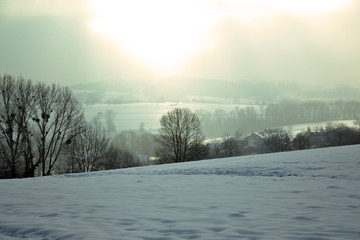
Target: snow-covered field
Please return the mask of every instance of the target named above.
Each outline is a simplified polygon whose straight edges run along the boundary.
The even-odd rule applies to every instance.
[[[145,124],[145,129],[158,129],[160,125],[160,120],[163,115],[175,108],[190,108],[193,112],[202,109],[208,111],[212,113],[218,109],[224,110],[225,112],[229,112],[236,107],[243,108],[250,106],[256,107],[256,105],[223,104],[201,103],[182,103],[166,102],[164,103],[142,103],[120,104],[97,104],[88,106],[84,106],[85,116],[87,120],[90,120],[100,112],[105,112],[109,110],[113,111],[116,115],[114,121],[116,125],[116,129],[120,131],[125,130],[134,129],[138,129],[141,122]]]
[[[259,105],[222,104],[212,103],[186,103],[180,102],[176,103],[172,102],[156,103],[150,102],[148,103],[111,104],[96,104],[88,106],[84,106],[84,111],[86,119],[89,121],[100,112],[104,113],[109,110],[116,114],[114,120],[115,126],[117,131],[122,131],[132,129],[134,130],[139,128],[140,123],[144,123],[145,130],[155,133],[158,133],[158,129],[160,126],[160,120],[163,115],[177,107],[182,108],[189,108],[194,112],[198,110],[205,110],[213,113],[219,109],[224,110],[227,114],[237,107],[240,108],[253,107],[258,109]],[[341,121],[328,121],[316,123],[308,123],[284,126],[278,126],[292,131],[294,135],[310,127],[314,129],[327,126],[328,124],[343,123],[350,127],[354,126],[354,120],[345,120]]]
[[[0,239],[11,240],[28,238],[33,239],[139,239],[147,240],[156,239],[292,239],[299,240],[360,239],[360,145],[249,156],[127,169],[26,179],[0,180]]]

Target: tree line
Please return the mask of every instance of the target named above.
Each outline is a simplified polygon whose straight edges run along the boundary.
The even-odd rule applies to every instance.
[[[286,125],[321,122],[326,121],[347,120],[358,119],[360,116],[360,101],[336,101],[332,102],[312,101],[284,101],[278,103],[256,106],[251,106],[244,108],[237,107],[229,112],[219,109],[212,113],[208,111],[200,110],[195,112],[200,118],[204,132],[208,138],[219,137],[229,135],[235,135],[240,133],[245,134],[269,128],[274,128]]]
[[[132,152],[144,152],[143,147],[136,147],[145,145],[149,147],[147,152],[156,153],[153,155],[158,157],[157,163],[167,163],[191,161],[207,159],[230,157],[245,155],[288,151],[324,147],[347,145],[360,144],[360,120],[354,120],[355,127],[351,127],[341,123],[329,124],[325,127],[316,127],[312,129],[309,127],[305,130],[294,134],[289,130],[282,128],[267,128],[255,134],[259,136],[258,143],[255,147],[252,147],[245,135],[225,136],[220,141],[210,142],[204,141],[205,137],[201,127],[201,122],[199,116],[186,108],[176,108],[161,117],[160,124],[159,134],[155,135],[141,131],[127,131],[119,134],[116,138],[127,139],[122,145],[129,144],[128,149],[133,148]],[[144,140],[146,135],[147,140],[139,145],[135,143],[141,139]],[[250,153],[249,148],[254,148]]]
[[[84,172],[130,166],[133,164],[124,163],[125,159],[134,163],[134,157],[114,144],[110,142],[109,133],[114,127],[111,123],[112,113],[105,112],[106,127],[101,124],[100,116],[96,116],[92,121],[87,122],[84,117],[82,106],[67,87],[62,87],[54,84],[50,85],[34,82],[30,79],[26,80],[22,77],[15,77],[6,74],[0,77],[0,178],[9,178],[43,176],[62,173]]]
[[[42,83],[35,83],[30,80],[26,80],[22,77],[15,78],[10,75],[4,75],[0,80],[0,106],[1,110],[0,115],[0,153],[2,169],[3,174],[7,175],[11,178],[21,176],[31,177],[35,175],[35,170],[38,168],[42,175],[49,175],[58,159],[62,150],[69,144],[76,135],[78,128],[78,123],[82,121],[83,115],[81,107],[68,88],[55,85],[48,86]]]
[[[90,122],[85,121],[82,106],[67,87],[62,87],[54,84],[50,85],[26,80],[21,76],[16,78],[10,75],[3,75],[0,79],[0,178],[9,178],[43,176],[64,173],[86,172],[138,166],[148,164],[148,156],[156,156],[154,163],[167,163],[191,161],[214,158],[245,155],[248,144],[242,136],[241,131],[246,132],[253,128],[261,129],[264,120],[270,126],[259,132],[262,140],[257,153],[274,152],[305,149],[315,146],[322,147],[355,144],[360,143],[360,123],[358,119],[355,123],[359,128],[352,128],[342,124],[329,125],[316,131],[316,137],[310,129],[293,136],[291,132],[281,128],[272,128],[280,122],[274,116],[283,112],[293,113],[294,102],[283,102],[259,110],[252,107],[241,109],[237,108],[228,115],[219,109],[213,114],[203,111],[193,112],[186,108],[176,108],[161,117],[159,134],[152,134],[145,131],[142,123],[137,131],[125,131],[110,137],[115,129],[114,119],[115,113],[107,111],[94,117]],[[314,107],[302,112],[296,117],[307,116],[306,119],[323,119],[328,116],[347,118],[353,118],[358,112],[358,102],[337,102],[329,105],[310,104]],[[231,138],[229,134],[217,143],[205,143],[204,125],[208,127],[212,126],[213,130],[223,130],[225,126],[237,133]],[[298,119],[286,116],[284,122],[297,123]],[[319,106],[329,106],[319,114],[320,110]],[[105,125],[101,124],[105,118]]]
[[[97,115],[89,122],[85,121],[82,106],[67,87],[62,87],[54,84],[48,85],[27,80],[20,76],[16,78],[10,75],[3,75],[0,80],[0,178],[10,178],[43,176],[55,174],[85,172],[137,166],[147,164],[141,156],[157,156],[158,163],[180,162],[203,159],[207,148],[203,144],[204,137],[198,116],[187,109],[177,108],[163,116],[160,121],[161,125],[158,135],[147,133],[142,124],[138,131],[126,131],[109,138],[110,134],[115,130],[113,122],[114,113],[110,111]],[[101,124],[104,117],[105,125]]]

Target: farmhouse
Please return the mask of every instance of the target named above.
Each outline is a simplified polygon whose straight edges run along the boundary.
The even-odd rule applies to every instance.
[[[254,132],[243,139],[245,140],[243,140],[245,144],[244,145],[243,153],[247,155],[258,154],[263,152],[263,145],[264,137],[259,134],[259,133]]]

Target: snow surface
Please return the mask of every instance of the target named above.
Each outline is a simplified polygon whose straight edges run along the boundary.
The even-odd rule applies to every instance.
[[[194,112],[202,109],[213,113],[215,110],[220,109],[229,112],[235,109],[235,107],[241,108],[250,107],[258,107],[258,105],[223,104],[217,103],[201,103],[166,102],[162,103],[141,103],[119,104],[96,104],[88,106],[84,106],[85,117],[89,121],[100,112],[104,113],[108,110],[113,111],[116,115],[114,119],[115,124],[118,131],[133,129],[138,129],[141,122],[145,123],[145,129],[149,130],[154,129],[158,129],[160,126],[160,120],[163,115],[175,108],[188,108]]]
[[[250,156],[117,170],[26,179],[0,180],[0,239],[11,240],[27,239],[140,239],[146,240],[187,239],[291,239],[298,240],[360,239],[360,145],[349,146]]]

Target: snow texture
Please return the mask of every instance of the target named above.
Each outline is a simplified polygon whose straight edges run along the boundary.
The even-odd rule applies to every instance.
[[[0,239],[8,240],[31,239],[134,239],[153,240],[190,239],[284,239],[305,240],[360,239],[360,145],[280,153],[248,156],[117,170],[26,179],[0,180]]]

